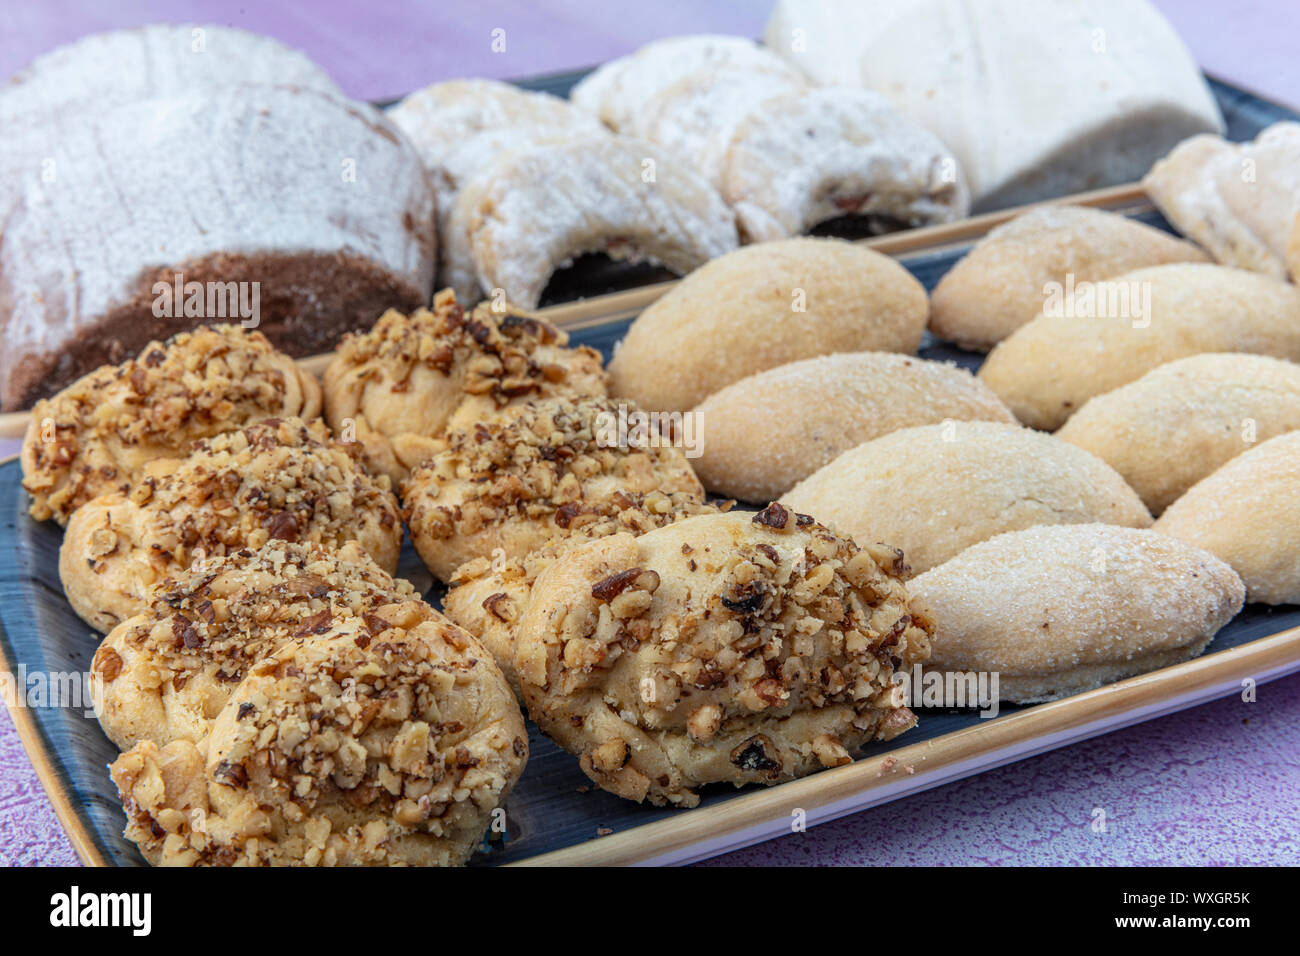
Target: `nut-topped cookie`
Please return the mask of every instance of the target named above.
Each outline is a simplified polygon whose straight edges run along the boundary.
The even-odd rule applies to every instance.
[[[596,515],[592,520],[569,527],[568,532],[521,556],[496,560],[477,558],[456,569],[449,583],[453,586],[443,598],[443,609],[450,619],[480,639],[492,654],[515,690],[519,691],[513,663],[517,627],[530,603],[532,586],[538,575],[568,549],[594,539],[621,533],[640,535],[694,515],[723,513],[731,509],[733,501],[705,502],[692,493],[653,491],[647,494],[628,494],[617,513]]]
[[[272,539],[320,543],[335,547],[354,539],[385,571],[395,571],[402,538],[401,512],[386,476],[367,473],[359,446],[334,441],[321,421],[309,426],[298,418],[274,419],[196,442],[190,456],[136,482],[128,494],[105,495],[77,509],[69,523],[60,552],[60,573],[70,604],[85,621],[105,632],[143,609],[151,586],[197,562],[244,548],[255,548]]]
[[[551,398],[509,408],[499,414],[448,433],[443,449],[414,471],[401,488],[404,512],[416,550],[434,575],[445,582],[460,565],[479,557],[524,555],[548,541],[600,516],[618,514],[634,496],[656,491],[685,494],[703,501],[705,493],[683,452],[661,433],[620,436],[619,423],[637,412],[635,405],[606,398]]]
[[[339,618],[257,661],[222,709],[203,745],[180,739],[162,747],[147,741],[120,756],[110,768],[127,812],[127,833],[151,863],[168,865],[462,865],[489,827],[504,828],[502,802],[519,777],[528,756],[524,720],[501,673],[479,643],[420,601],[395,605],[382,623],[362,614]]]
[[[337,620],[360,616],[374,635],[382,632],[401,605],[420,599],[410,584],[379,568],[355,541],[337,548],[273,539],[254,549],[236,551],[180,571],[156,587],[143,611],[114,628],[99,646],[91,670],[103,685],[103,703],[98,716],[105,733],[123,750],[146,740],[163,747],[176,739],[198,743],[252,665],[285,644],[328,630]]]
[[[135,359],[97,369],[35,406],[22,450],[23,486],[32,496],[31,515],[38,520],[52,518],[64,525],[75,509],[96,496],[112,492],[125,493],[150,461],[187,457],[192,442],[272,417],[297,416],[308,420],[321,414],[321,390],[316,380],[270,344],[262,334],[233,325],[198,328],[145,346]]]
[[[914,725],[916,717],[903,703],[891,675],[929,657],[930,620],[922,607],[909,601],[899,551],[878,545],[864,550],[806,517],[774,503],[762,512],[694,516],[642,535],[616,534],[571,549],[538,576],[517,640],[514,665],[530,715],[549,736],[580,759],[582,768],[601,788],[632,800],[689,807],[698,803],[697,787],[717,782],[773,784],[852,761],[852,752],[871,739],[889,740]]]
[[[337,433],[360,440],[374,464],[398,482],[433,453],[444,431],[459,424],[468,424],[508,405],[555,395],[605,395],[606,385],[599,354],[587,347],[568,348],[568,335],[542,320],[508,306],[497,312],[486,302],[471,310],[463,308],[449,289],[435,295],[432,311],[422,309],[408,316],[389,310],[369,332],[345,338],[324,376],[326,418]]]

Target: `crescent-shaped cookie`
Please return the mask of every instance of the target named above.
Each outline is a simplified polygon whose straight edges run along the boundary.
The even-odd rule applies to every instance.
[[[775,503],[762,512],[696,516],[639,536],[618,534],[572,548],[538,576],[518,638],[514,663],[530,715],[542,730],[579,759],[582,769],[599,787],[628,799],[686,807],[698,804],[698,788],[712,783],[773,784],[851,762],[853,752],[871,740],[890,740],[916,723],[892,681],[893,673],[927,658],[930,622],[898,576],[898,553],[886,548],[865,550]]]
[[[810,514],[861,544],[881,542],[901,549],[911,569],[919,574],[952,558],[970,546],[997,534],[1038,525],[1098,523],[1147,528],[1153,520],[1140,499],[1119,474],[1094,455],[1048,435],[1015,425],[970,420],[902,429],[849,450],[781,497],[783,505]]]
[[[719,183],[724,197],[734,207],[743,237],[752,242],[803,234],[824,223],[843,216],[865,217],[881,232],[954,221],[969,214],[970,196],[960,167],[939,139],[898,112],[884,96],[863,89],[824,88],[775,96],[750,111],[731,129]]]
[[[432,311],[422,309],[408,316],[388,311],[370,332],[345,338],[324,375],[325,417],[337,434],[354,438],[364,446],[371,463],[399,483],[416,466],[431,456],[447,428],[470,424],[505,407],[538,398],[566,395],[605,395],[606,385],[599,354],[587,347],[569,348],[567,334],[542,320],[508,306],[499,311],[486,304],[466,311],[448,289],[435,296]]]
[[[504,155],[462,189],[447,228],[448,268],[460,276],[469,273],[467,256],[471,259],[478,289],[452,287],[468,301],[474,292],[490,297],[498,288],[506,299],[526,308],[536,307],[552,274],[585,253],[603,253],[616,260],[654,262],[682,275],[738,246],[734,215],[715,189],[687,159],[663,154],[657,147],[634,140],[603,135],[529,146]]]
[[[187,457],[192,442],[272,417],[295,416],[309,420],[321,414],[321,389],[313,376],[299,368],[292,359],[275,349],[261,333],[230,325],[198,328],[143,347],[138,356],[115,366],[103,366],[35,406],[22,448],[23,486],[32,496],[31,515],[38,520],[52,518],[62,525],[79,506],[105,493],[126,493],[150,462]]]
[[[1203,548],[1230,564],[1244,580],[1250,601],[1271,604],[1300,604],[1300,430],[1270,439],[1227,462],[1177,499],[1154,525],[1155,530]]]
[[[1151,530],[1088,524],[1036,527],[1000,535],[969,548],[951,560],[909,581],[908,588],[934,617],[930,672],[996,673],[1000,700],[1024,704],[1052,700],[1196,657],[1243,606],[1244,587],[1233,569],[1210,553]]]
[[[629,403],[597,398],[552,398],[520,405],[447,434],[444,447],[416,470],[402,486],[402,501],[414,546],[432,573],[445,582],[459,566],[476,558],[519,557],[582,524],[630,506],[635,496],[657,491],[692,495],[702,501],[705,495],[682,450],[661,432],[621,429],[620,423],[634,425],[638,410]]]
[[[73,513],[60,550],[59,571],[70,605],[88,623],[105,633],[145,608],[152,586],[199,561],[280,539],[338,546],[353,539],[387,572],[395,571],[402,538],[401,512],[386,476],[373,477],[366,471],[360,447],[334,441],[319,421],[310,426],[295,418],[269,420],[195,443],[191,456],[135,483],[128,495],[113,494],[96,498]]]

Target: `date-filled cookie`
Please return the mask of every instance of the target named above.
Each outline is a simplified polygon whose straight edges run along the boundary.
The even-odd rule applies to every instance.
[[[500,414],[447,434],[444,448],[417,469],[402,487],[404,512],[415,547],[432,573],[445,582],[462,563],[481,557],[524,555],[548,541],[600,516],[616,514],[628,505],[630,497],[656,491],[692,495],[702,501],[705,495],[683,452],[662,434],[620,435],[619,422],[636,412],[635,405],[604,398],[552,398],[506,409]]]
[[[151,863],[166,865],[463,865],[487,829],[503,821],[501,803],[521,774],[528,754],[524,721],[503,677],[480,643],[420,602],[409,602],[382,621],[360,614],[333,620],[255,663],[219,714],[209,737],[199,745],[180,739],[162,747],[146,741],[119,757],[110,768],[128,815],[127,833]]]
[[[486,303],[470,311],[462,307],[448,289],[435,296],[432,310],[420,310],[408,316],[391,310],[369,332],[345,338],[324,376],[326,418],[337,434],[351,434],[363,444],[371,461],[397,482],[432,454],[438,440],[448,428],[473,422],[507,405],[555,395],[605,395],[606,387],[599,354],[587,347],[568,348],[568,335],[545,322],[510,307],[497,312]]]
[[[126,493],[150,461],[186,458],[192,442],[275,416],[297,416],[308,420],[321,414],[321,390],[314,377],[298,368],[291,358],[276,350],[261,333],[230,325],[200,328],[146,345],[136,358],[91,372],[51,398],[36,403],[21,454],[24,487],[32,496],[31,515],[38,520],[52,518],[64,525],[74,510],[94,497],[111,492]]]
[[[395,571],[402,537],[400,512],[386,476],[372,476],[365,470],[359,446],[333,441],[322,423],[308,425],[296,418],[270,420],[195,443],[191,456],[135,483],[128,494],[105,495],[79,508],[70,520],[60,552],[60,576],[72,608],[91,625],[105,632],[143,609],[152,586],[198,561],[263,544],[272,539],[318,543],[335,547],[354,539],[385,571]]]
[[[851,762],[853,752],[869,740],[893,738],[916,723],[892,682],[893,672],[928,658],[931,623],[922,608],[909,602],[898,551],[878,546],[865,550],[775,503],[762,512],[696,516],[643,535],[616,534],[569,550],[538,577],[518,637],[514,664],[530,715],[549,736],[580,759],[582,769],[602,788],[631,800],[690,807],[698,803],[697,787],[716,782],[772,784]]]

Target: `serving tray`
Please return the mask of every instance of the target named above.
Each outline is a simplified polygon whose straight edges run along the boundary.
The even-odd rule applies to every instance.
[[[483,846],[472,865],[687,863],[842,816],[1045,751],[1213,699],[1300,669],[1300,607],[1249,606],[1219,633],[1201,658],[1052,703],[1025,707],[1007,705],[991,720],[968,711],[918,709],[920,725],[889,744],[873,744],[855,763],[772,788],[706,787],[699,808],[679,811],[636,805],[593,788],[572,759],[530,726],[530,763],[507,804],[508,828],[505,841]],[[21,698],[29,675],[86,672],[99,639],[73,612],[64,598],[56,567],[62,534],[55,524],[31,521],[17,460],[0,463],[0,663],[14,676],[20,700],[6,700],[18,732],[59,817],[83,861],[97,865],[143,865],[135,846],[121,836],[126,820],[105,767],[118,753],[94,720],[77,707],[28,707]],[[869,245],[896,256],[929,289],[982,234],[1022,209],[866,240]],[[639,311],[672,286],[671,282],[604,294],[542,310],[551,320],[569,329],[573,339],[609,353]],[[1296,114],[1212,80],[1234,139],[1251,138],[1261,127]],[[1123,186],[1059,200],[1111,209],[1169,229],[1138,187]],[[398,570],[437,604],[441,594],[407,541]],[[983,356],[955,349],[927,337],[920,354],[976,369]],[[581,74],[568,74],[522,84],[564,92]],[[0,417],[0,436],[21,435],[26,417]],[[319,372],[327,356],[302,363]]]

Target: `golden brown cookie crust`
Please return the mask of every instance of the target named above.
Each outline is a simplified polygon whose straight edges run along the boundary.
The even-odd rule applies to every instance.
[[[527,738],[522,716],[501,674],[479,643],[421,602],[409,602],[380,623],[357,616],[337,620],[317,634],[293,641],[255,664],[216,719],[211,736],[201,746],[178,740],[162,748],[143,742],[117,759],[110,770],[128,812],[128,834],[152,863],[170,865],[461,865],[488,828],[502,820],[501,802],[520,776],[527,758]]]
[[[581,767],[599,786],[628,799],[681,806],[695,806],[698,786],[719,782],[772,784],[852,761],[851,752],[872,739],[890,739],[913,725],[916,717],[900,702],[892,674],[928,657],[932,625],[922,607],[909,601],[899,552],[883,547],[861,548],[775,503],[762,512],[692,517],[644,535],[617,534],[573,548],[539,575],[518,638],[514,662],[530,715],[547,734],[580,759]]]
[[[606,398],[551,398],[513,407],[469,427],[450,431],[440,452],[415,470],[402,487],[404,512],[415,547],[432,573],[445,582],[462,563],[481,557],[522,555],[585,523],[627,508],[633,496],[656,491],[691,495],[702,501],[705,493],[682,451],[668,443],[645,442],[645,447],[605,440],[607,426],[635,407]]]
[[[384,570],[395,571],[402,538],[400,511],[387,477],[367,474],[359,446],[334,442],[323,424],[278,418],[196,442],[190,456],[165,472],[134,483],[128,496],[108,494],[83,506],[72,515],[60,552],[60,574],[70,603],[83,620],[106,632],[143,609],[150,586],[195,562],[278,539],[338,545],[356,539]]]
[[[734,501],[704,502],[692,494],[654,491],[644,495],[630,495],[626,506],[614,514],[598,516],[524,555],[500,560],[477,558],[457,568],[449,582],[452,586],[443,599],[443,610],[451,620],[479,638],[493,655],[515,692],[519,694],[513,661],[517,626],[528,608],[532,585],[540,573],[566,551],[585,542],[619,533],[642,534],[694,515],[723,513],[731,509]]]
[[[384,621],[393,606],[419,600],[410,583],[393,577],[374,563],[356,542],[346,542],[338,549],[275,539],[254,550],[240,550],[182,570],[155,588],[146,608],[111,631],[97,650],[91,668],[104,690],[98,719],[106,733],[121,750],[147,739],[161,747],[180,739],[198,743],[253,663],[284,645],[331,627],[336,619],[360,616],[363,620]]]
[[[469,424],[511,404],[557,395],[606,395],[606,384],[599,354],[587,347],[568,348],[568,335],[542,320],[509,306],[498,312],[487,302],[467,311],[449,289],[435,295],[432,311],[423,309],[407,316],[390,309],[369,332],[345,338],[324,376],[326,418],[337,434],[353,429],[374,463],[398,483],[437,449],[437,441],[450,426]]]
[[[294,416],[309,420],[321,414],[321,390],[314,377],[298,368],[292,359],[276,350],[261,333],[230,325],[198,328],[145,346],[137,357],[115,366],[103,366],[35,406],[21,453],[25,489],[32,495],[31,515],[38,520],[52,518],[64,525],[75,509],[96,496],[113,492],[125,494],[150,461],[185,458],[194,440],[230,431],[269,417]]]

